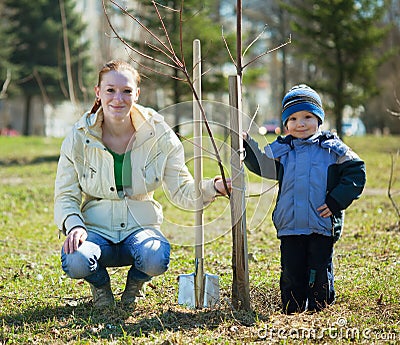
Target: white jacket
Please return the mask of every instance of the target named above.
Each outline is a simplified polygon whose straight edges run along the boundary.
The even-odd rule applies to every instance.
[[[86,113],[74,126],[62,143],[55,184],[55,197],[54,214],[55,222],[60,230],[67,234],[73,227],[82,226],[101,235],[117,244],[138,229],[149,227],[159,228],[163,220],[162,206],[153,198],[154,190],[163,183],[169,191],[172,201],[182,207],[193,209],[195,205],[195,188],[193,179],[185,164],[183,146],[175,134],[158,113],[151,109],[135,105],[134,111],[135,134],[131,154],[132,176],[132,187],[121,192],[116,192],[113,157],[102,142],[102,131],[103,113],[101,108],[96,114]],[[212,202],[217,194],[214,188],[214,179],[202,181],[203,202],[207,203]]]

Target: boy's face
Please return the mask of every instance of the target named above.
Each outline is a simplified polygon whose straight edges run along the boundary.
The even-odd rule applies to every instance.
[[[288,133],[289,134],[296,138],[302,139],[306,139],[312,136],[318,131],[319,127],[318,118],[313,114],[307,111],[300,111],[290,115],[287,121],[286,126]]]

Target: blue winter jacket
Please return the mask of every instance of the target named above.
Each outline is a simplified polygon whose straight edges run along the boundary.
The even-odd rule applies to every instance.
[[[354,152],[337,137],[329,132],[319,132],[308,139],[296,139],[291,136],[281,137],[266,147],[264,153],[260,150],[257,143],[250,137],[244,143],[246,154],[244,163],[249,170],[263,177],[278,180],[279,184],[279,190],[276,204],[273,214],[273,222],[277,230],[278,237],[290,235],[307,235],[313,233],[331,236],[336,240],[341,236],[344,218],[344,210],[356,199],[361,195],[366,181],[365,164]],[[322,218],[316,209],[326,203],[334,215],[329,218]]]

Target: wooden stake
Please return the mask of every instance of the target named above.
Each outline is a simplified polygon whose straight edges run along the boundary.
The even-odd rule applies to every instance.
[[[231,141],[231,162],[232,190],[230,200],[232,231],[233,244],[232,251],[232,267],[233,271],[232,294],[232,305],[237,309],[251,310],[250,301],[247,243],[245,201],[245,186],[243,160],[242,113],[241,76],[229,76],[230,115]]]

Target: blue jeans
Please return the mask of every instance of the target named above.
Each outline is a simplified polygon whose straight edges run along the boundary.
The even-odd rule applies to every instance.
[[[142,229],[132,234],[119,243],[115,244],[96,233],[88,231],[88,235],[87,240],[82,243],[76,252],[67,255],[62,248],[61,254],[62,268],[67,275],[71,278],[78,279],[82,278],[96,287],[100,287],[109,282],[110,278],[108,273],[106,267],[112,267],[131,266],[127,278],[145,282],[151,280],[152,277],[163,274],[168,268],[170,256],[170,245],[168,241],[159,230],[153,229]]]

